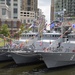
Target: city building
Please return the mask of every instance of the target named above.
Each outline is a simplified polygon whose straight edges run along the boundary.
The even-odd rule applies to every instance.
[[[35,19],[35,12],[33,11],[21,11],[20,14],[21,22],[24,24],[32,24],[32,23]]]
[[[3,10],[3,8],[4,8],[6,9],[9,8],[9,11],[11,11],[9,15],[11,16],[10,18],[12,19],[19,19],[20,20],[20,0],[0,0],[0,4],[3,11],[5,11],[6,12],[7,10]],[[3,6],[6,6],[6,8],[4,7]],[[3,6],[2,5],[3,5]],[[3,7],[3,8],[2,8]],[[2,16],[3,16],[3,15]]]
[[[50,15],[50,24],[53,20],[54,22],[54,1],[56,0],[51,0],[51,6],[50,10],[51,8],[50,12],[51,10]]]
[[[0,16],[0,26],[4,24],[7,24],[11,33],[12,35],[12,33],[17,31],[19,28],[21,24],[20,19],[20,0],[0,0],[0,13],[1,11]]]
[[[21,0],[21,8],[20,17],[23,24],[33,24],[31,23],[35,20],[37,20],[37,14],[38,4],[38,0]]]
[[[57,19],[60,14],[58,13],[63,12],[65,13],[61,13],[65,16],[63,17],[74,17],[75,15],[75,0],[55,0],[55,19]],[[66,11],[64,11],[65,8]]]
[[[54,5],[54,11],[55,13],[54,18],[55,20],[59,20],[59,21],[63,22],[63,26],[66,27],[68,27],[74,24],[75,24],[75,0],[55,0],[54,3],[55,7]],[[74,30],[75,32],[75,28],[71,28]]]
[[[37,12],[38,0],[22,0],[21,5],[22,3],[21,10],[28,11],[33,11]]]

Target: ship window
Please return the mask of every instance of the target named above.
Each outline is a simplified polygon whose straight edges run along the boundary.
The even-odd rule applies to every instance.
[[[54,36],[57,37],[57,35]]]
[[[54,37],[54,35],[51,36]]]
[[[29,37],[29,35],[26,36]]]
[[[31,37],[31,35],[28,36]]]
[[[56,35],[56,37],[59,37],[59,35]]]
[[[26,35],[25,36],[26,38]]]
[[[68,37],[71,38],[71,36]]]
[[[69,37],[72,38],[72,36]]]
[[[73,39],[73,36],[72,37]]]

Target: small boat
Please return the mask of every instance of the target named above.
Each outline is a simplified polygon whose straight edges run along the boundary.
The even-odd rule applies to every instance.
[[[11,55],[16,64],[23,64],[28,63],[35,62],[39,61],[40,56],[35,52],[34,53],[33,49],[25,48],[21,49],[15,49],[15,50],[10,52]]]
[[[47,46],[44,52],[42,51],[36,52],[39,54],[40,54],[47,67],[48,68],[52,68],[64,66],[71,65],[75,64],[75,33],[71,33],[65,32],[67,33],[61,36],[56,40],[52,42],[49,46]]]
[[[12,58],[9,52],[8,53],[9,49],[9,48],[2,47],[1,49],[0,47],[0,61],[5,61],[12,60]]]
[[[45,50],[43,49],[50,45],[50,42],[52,42],[58,37],[60,37],[58,36],[62,34],[58,33],[54,34],[56,33],[44,33],[43,36],[43,40],[41,40],[41,37],[39,40],[38,33],[22,33],[21,38],[19,41],[21,42],[21,41],[25,42],[24,47],[26,48],[21,49],[23,48],[16,49],[15,48],[13,52],[13,50],[9,53],[13,56],[12,57],[16,63],[17,64],[21,64],[33,62],[40,61],[39,58],[40,60],[40,52],[39,54],[36,52],[43,51]],[[53,38],[54,35],[58,35],[57,36]],[[50,37],[52,37],[51,41],[50,38]],[[27,42],[25,41],[28,40]],[[47,41],[46,39],[47,37]],[[17,40],[16,42],[18,42]],[[42,44],[43,44],[43,45],[42,46]]]

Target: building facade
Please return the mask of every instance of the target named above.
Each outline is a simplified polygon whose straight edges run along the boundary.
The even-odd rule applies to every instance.
[[[6,24],[7,24],[11,33],[11,34],[19,29],[20,25],[21,25],[20,18],[20,0],[0,0],[0,13],[1,11],[0,16],[0,26]]]
[[[54,22],[54,0],[51,0],[51,8],[50,12],[51,10],[50,15],[50,24],[53,20]]]
[[[11,11],[10,14],[11,17],[9,18],[14,19],[20,19],[20,0],[0,0],[0,5],[1,5],[5,6],[9,8],[9,11]],[[5,13],[7,11],[6,9]],[[5,8],[5,7],[4,6],[4,8]]]
[[[59,12],[64,11],[65,8],[67,10],[64,12],[64,16],[67,17],[74,17],[75,15],[75,0],[55,0],[55,14],[56,12],[55,16],[56,17],[58,17],[58,13],[57,12]]]
[[[11,12],[11,19],[20,19],[20,0],[11,0],[10,4],[11,2],[10,6],[11,10],[10,8]]]
[[[20,15],[22,23],[27,24],[32,24],[33,21],[37,19],[37,14],[38,4],[38,0],[21,0],[21,10]]]
[[[32,24],[33,20],[35,20],[35,12],[33,11],[22,11],[20,12],[21,16],[20,14],[21,22],[24,24]]]
[[[21,9],[25,11],[33,11],[37,12],[38,0],[22,0],[21,4],[22,3]]]

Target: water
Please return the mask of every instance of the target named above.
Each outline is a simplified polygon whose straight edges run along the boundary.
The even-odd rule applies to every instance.
[[[74,65],[63,67],[56,68],[48,69],[46,66],[43,62],[34,63],[28,64],[18,65],[14,63],[16,62],[12,61],[9,61],[11,62],[0,62],[0,75],[75,75],[75,65]]]

